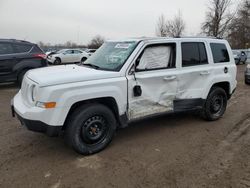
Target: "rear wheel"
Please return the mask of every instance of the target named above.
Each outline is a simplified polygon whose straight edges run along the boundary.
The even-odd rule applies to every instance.
[[[203,118],[210,121],[214,121],[220,119],[224,114],[226,109],[227,103],[227,95],[224,89],[223,89],[219,87],[213,87],[210,92],[203,108],[202,114]]]
[[[81,154],[86,155],[96,153],[104,149],[111,141],[115,133],[116,125],[116,120],[111,110],[105,106],[100,104],[90,104],[82,106],[72,113],[70,117],[67,122],[66,129],[66,142],[77,152]]]
[[[17,82],[19,86],[21,86],[24,76],[28,70],[26,69],[24,70],[23,70],[18,74],[17,78]]]

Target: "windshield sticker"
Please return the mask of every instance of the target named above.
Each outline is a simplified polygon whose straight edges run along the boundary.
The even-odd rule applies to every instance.
[[[124,49],[128,49],[129,48],[131,44],[125,43],[120,43],[119,45],[119,43],[114,47],[117,48]]]

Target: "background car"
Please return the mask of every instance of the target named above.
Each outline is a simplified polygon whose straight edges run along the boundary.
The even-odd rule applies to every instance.
[[[95,53],[97,49],[87,49],[86,51],[89,55],[90,56]]]
[[[47,66],[46,56],[42,50],[38,47],[38,45],[25,41],[18,40],[12,39],[0,39],[0,82],[11,82],[16,81],[20,84],[21,84],[23,77],[28,70]]]
[[[89,55],[87,52],[77,49],[62,49],[64,50],[60,50],[53,54],[48,55],[47,60],[50,64],[53,64],[58,65],[64,63],[82,63],[88,59]]]
[[[246,84],[250,85],[250,64],[248,64],[246,68],[245,75],[245,82]]]
[[[244,64],[245,64],[247,60],[247,56],[246,52],[237,50],[233,50],[233,53],[235,61],[236,64],[240,64],[242,62]]]

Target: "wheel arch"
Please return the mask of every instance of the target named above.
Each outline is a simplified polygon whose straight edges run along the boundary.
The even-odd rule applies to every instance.
[[[224,89],[227,95],[227,98],[230,99],[231,98],[230,87],[230,83],[227,81],[221,81],[223,82],[214,83],[210,89],[209,93],[212,89],[212,88],[216,87],[220,87],[220,88]]]
[[[117,127],[124,127],[125,124],[127,124],[127,118],[125,118],[119,115],[119,110],[118,105],[115,99],[116,98],[110,97],[104,97],[100,98],[96,98],[87,100],[79,101],[73,104],[70,109],[68,113],[63,126],[63,130],[65,129],[67,125],[66,125],[69,118],[72,113],[78,108],[83,105],[90,104],[100,104],[104,105],[110,109],[113,113],[118,123]],[[124,115],[124,116],[128,117],[125,115]]]

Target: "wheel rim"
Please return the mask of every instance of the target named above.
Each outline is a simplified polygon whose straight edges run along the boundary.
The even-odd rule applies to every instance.
[[[107,122],[106,121],[104,117],[97,115],[90,118],[84,122],[82,127],[81,134],[82,139],[85,143],[93,145],[94,144],[96,144],[100,142],[106,137],[108,130]]]
[[[211,101],[210,110],[212,114],[216,115],[220,115],[221,111],[222,112],[224,104],[224,97],[221,95],[217,95],[213,97]]]

